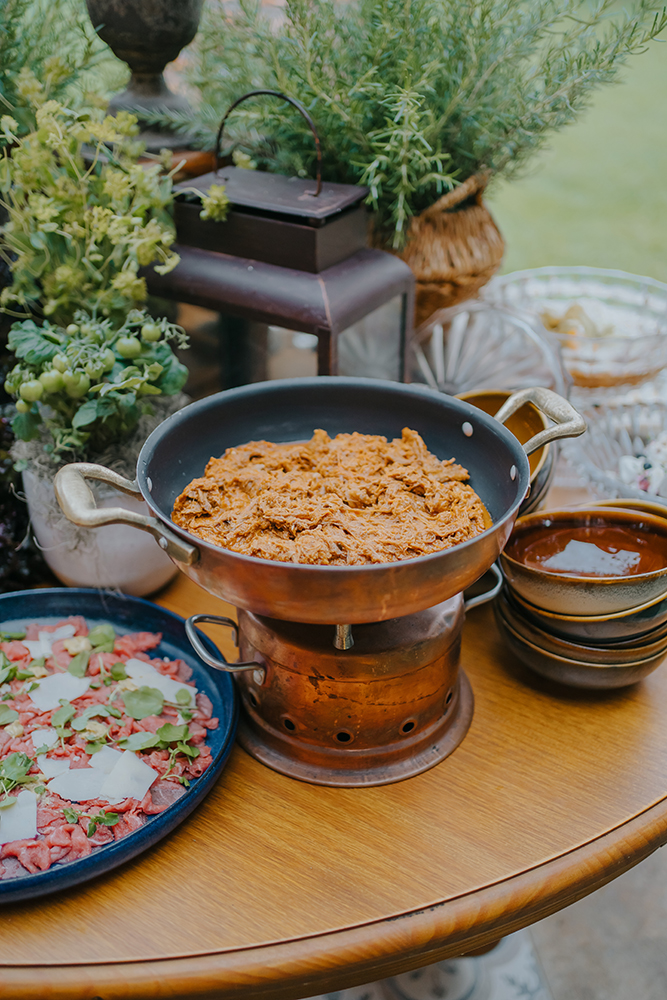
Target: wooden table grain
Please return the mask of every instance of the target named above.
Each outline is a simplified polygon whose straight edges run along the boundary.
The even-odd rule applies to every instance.
[[[527,677],[502,646],[488,608],[472,610],[465,626],[462,660],[475,692],[475,714],[469,734],[452,756],[428,772],[395,785],[364,789],[325,788],[298,782],[265,768],[236,747],[220,780],[196,813],[152,850],[104,877],[56,896],[0,908],[0,1000],[177,1000],[247,998],[286,1000],[371,981],[477,948],[567,905],[622,873],[667,841],[667,671],[664,666],[631,690],[597,694],[569,692]],[[229,614],[230,608],[181,577],[156,598],[160,604],[186,615],[196,611]]]

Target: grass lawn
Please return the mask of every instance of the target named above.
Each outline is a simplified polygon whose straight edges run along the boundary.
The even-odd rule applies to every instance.
[[[502,271],[556,264],[607,267],[650,276],[667,282],[667,41],[654,43],[646,54],[632,59],[625,70],[622,84],[598,90],[594,103],[576,125],[555,136],[548,148],[531,164],[530,172],[520,180],[500,184],[490,192],[488,203],[508,244]]]

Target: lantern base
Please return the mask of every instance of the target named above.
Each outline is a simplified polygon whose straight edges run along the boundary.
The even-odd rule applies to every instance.
[[[448,711],[430,731],[421,733],[411,741],[381,749],[375,748],[355,751],[332,748],[314,750],[309,748],[308,760],[300,759],[303,749],[298,740],[280,734],[274,739],[267,739],[265,731],[257,730],[242,714],[237,735],[238,741],[249,754],[275,771],[308,783],[337,787],[367,787],[392,783],[414,776],[433,767],[453,752],[463,740],[469,728],[473,717],[474,701],[472,689],[465,673],[461,671]]]

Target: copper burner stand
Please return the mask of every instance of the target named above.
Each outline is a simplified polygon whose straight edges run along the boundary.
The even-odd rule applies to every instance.
[[[213,621],[236,629],[240,663],[224,665],[235,673],[243,709],[238,734],[239,742],[249,753],[273,769],[297,779],[321,785],[355,787],[392,783],[425,771],[447,757],[463,740],[473,716],[473,694],[468,680],[459,667],[460,638],[464,615],[463,598],[460,594],[436,606],[402,618],[352,626],[352,646],[344,649],[346,633],[331,625],[311,625],[268,618],[240,609],[238,629],[233,621],[212,616],[195,616],[188,622],[190,639],[198,637],[193,625],[198,621]],[[202,647],[198,651],[211,666],[222,666]]]

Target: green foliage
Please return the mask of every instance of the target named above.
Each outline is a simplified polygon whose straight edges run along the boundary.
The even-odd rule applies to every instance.
[[[35,108],[50,99],[61,99],[69,103],[82,97],[94,73],[98,75],[103,68],[110,70],[115,61],[96,35],[83,3],[78,0],[0,0],[0,111],[11,115],[17,123],[17,134],[23,136],[35,128]],[[0,149],[9,141],[6,134],[0,134]]]
[[[614,81],[629,56],[640,52],[667,24],[664,6],[654,0],[639,0],[632,11],[620,10],[612,0],[422,0],[351,0],[343,5],[330,0],[288,0],[284,21],[278,25],[254,0],[225,1],[205,7],[201,30],[192,53],[190,82],[201,89],[203,100],[193,123],[200,145],[211,148],[222,112],[241,94],[255,88],[273,88],[301,101],[313,116],[322,140],[324,179],[370,185],[369,204],[377,211],[378,223],[395,247],[403,242],[408,219],[433,203],[442,192],[481,169],[512,176],[544,143],[549,134],[571,123],[588,103],[594,88]],[[295,111],[272,99],[259,99],[238,109],[230,122],[237,147],[255,158],[261,168],[304,176],[313,171],[314,151],[308,128]],[[168,119],[183,131],[193,129],[191,117]]]
[[[0,162],[0,188],[10,219],[3,232],[14,281],[0,294],[0,306],[18,316],[17,307],[27,313],[39,303],[44,314],[66,326],[77,309],[86,309],[98,315],[122,319],[132,307],[146,298],[146,285],[138,270],[157,261],[156,271],[167,274],[178,262],[178,256],[169,249],[175,238],[173,223],[168,211],[172,197],[172,180],[159,163],[147,167],[136,162],[141,148],[131,139],[136,130],[136,119],[124,113],[98,121],[88,112],[75,112],[50,100],[36,109],[37,130],[20,140],[10,155],[5,151]],[[10,136],[16,123],[9,115],[1,117],[0,124]],[[90,162],[84,161],[83,146],[88,147]]]
[[[173,395],[181,390],[187,377],[187,369],[176,358],[168,341],[175,339],[180,346],[186,346],[188,340],[183,330],[164,319],[151,320],[151,327],[158,327],[160,341],[145,341],[139,337],[149,318],[143,310],[132,310],[119,328],[108,319],[100,320],[83,311],[75,313],[75,321],[64,329],[46,320],[39,326],[31,319],[15,323],[10,333],[8,346],[19,360],[5,381],[6,392],[17,398],[17,414],[12,423],[15,435],[22,440],[32,440],[45,426],[52,442],[46,447],[57,456],[69,453],[82,455],[99,453],[109,445],[127,438],[136,427],[142,413],[151,412],[148,396]],[[137,341],[140,353],[129,361],[119,349],[128,340]],[[24,400],[26,386],[37,399]]]

